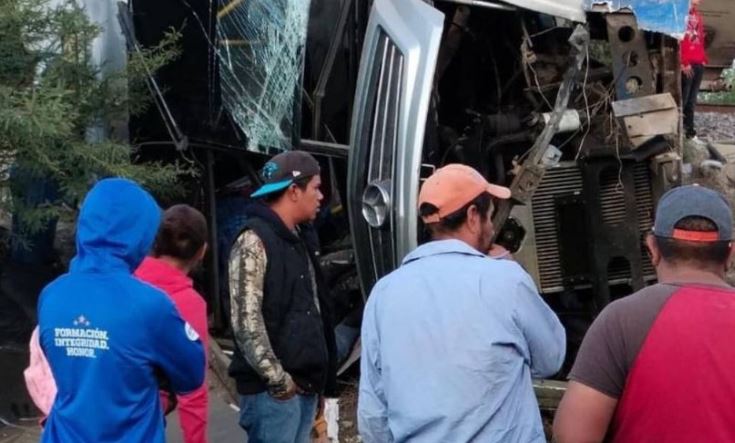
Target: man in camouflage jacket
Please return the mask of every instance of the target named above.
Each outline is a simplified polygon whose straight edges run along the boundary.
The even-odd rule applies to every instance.
[[[336,355],[331,313],[313,248],[306,240],[300,225],[310,222],[316,217],[321,201],[319,165],[311,155],[298,151],[290,151],[276,156],[266,163],[261,173],[265,184],[251,196],[259,200],[247,209],[248,220],[245,229],[237,238],[231,251],[228,266],[230,283],[231,317],[236,347],[229,373],[235,378],[241,399],[240,425],[246,430],[249,442],[288,443],[307,442],[316,412],[318,397],[333,386],[336,372]]]

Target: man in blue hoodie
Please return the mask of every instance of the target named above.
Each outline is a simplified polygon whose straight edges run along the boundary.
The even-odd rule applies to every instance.
[[[42,434],[42,442],[79,443],[129,442],[164,443],[164,423],[159,401],[158,376],[166,377],[175,392],[181,394],[197,389],[204,380],[204,351],[196,332],[181,319],[172,301],[161,291],[135,278],[132,274],[150,250],[160,222],[161,212],[153,198],[134,182],[122,179],[105,179],[96,184],[85,199],[78,219],[76,241],[77,254],[71,264],[69,272],[55,280],[43,290],[38,305],[40,340],[59,390]]]

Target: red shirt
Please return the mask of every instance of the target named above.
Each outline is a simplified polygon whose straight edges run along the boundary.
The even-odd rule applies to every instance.
[[[732,290],[719,290],[692,286],[682,288],[668,301],[652,326],[629,376],[615,414],[613,429],[615,442],[638,442],[655,441],[678,442],[735,442],[735,408],[732,403],[735,398],[735,347],[732,342],[735,335],[735,295]]]
[[[689,284],[683,285],[654,285],[615,302],[605,308],[595,321],[585,337],[570,378],[619,400],[609,432],[607,441],[618,443],[676,442],[735,442],[735,345],[735,291],[731,288]]]
[[[700,13],[695,7],[691,7],[687,20],[687,28],[680,45],[681,55],[680,59],[682,66],[689,66],[695,64],[707,64],[708,60],[705,49],[705,34],[703,21]]]

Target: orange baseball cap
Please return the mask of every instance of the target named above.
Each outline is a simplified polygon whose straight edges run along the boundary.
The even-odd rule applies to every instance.
[[[435,223],[460,209],[482,193],[487,192],[498,199],[507,199],[511,197],[511,192],[508,188],[490,183],[474,168],[461,164],[449,164],[437,170],[426,180],[421,188],[418,201],[419,207],[426,202],[438,207],[438,212],[422,218],[425,223]]]

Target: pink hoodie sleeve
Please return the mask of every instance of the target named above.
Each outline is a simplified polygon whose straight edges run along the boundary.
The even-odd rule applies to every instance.
[[[49,365],[46,359],[40,344],[38,326],[33,331],[29,345],[30,349],[30,365],[24,372],[26,386],[31,397],[35,404],[45,416],[48,416],[54,401],[57,392],[57,388]]]
[[[206,381],[197,391],[178,397],[178,409],[182,431],[185,443],[207,443],[208,402],[208,387]],[[207,309],[205,300],[194,290],[189,290],[178,300],[177,306],[182,316],[194,329],[200,336],[206,352],[208,347]]]
[[[138,278],[151,284],[166,292],[174,303],[180,315],[199,335],[206,352],[208,344],[208,329],[206,301],[191,286],[191,281],[180,271],[159,259],[147,257],[135,273]],[[177,395],[177,407],[184,443],[207,443],[208,399],[208,389],[206,381],[198,389],[186,395]],[[165,411],[168,400],[167,394],[162,393],[161,398]],[[207,363],[206,358],[202,363],[206,367]]]

